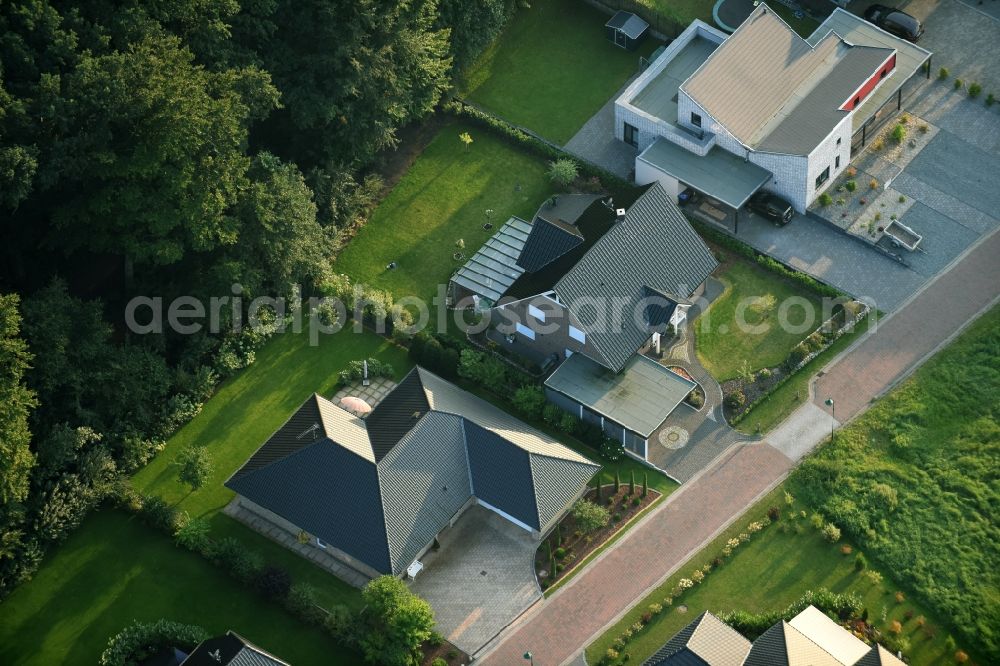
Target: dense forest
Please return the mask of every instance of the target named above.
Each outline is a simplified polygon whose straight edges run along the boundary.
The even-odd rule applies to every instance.
[[[133,295],[225,297],[237,282],[247,297],[288,294],[295,283],[307,293],[329,275],[332,256],[382,194],[378,160],[398,144],[398,130],[430,114],[450,89],[454,75],[496,37],[515,8],[511,0],[4,0],[0,5],[0,303],[0,597],[31,575],[48,547],[62,539],[131,472],[148,462],[168,435],[197,412],[218,381],[250,362],[262,333],[128,336],[122,326],[124,305]],[[242,313],[223,311],[229,321]]]

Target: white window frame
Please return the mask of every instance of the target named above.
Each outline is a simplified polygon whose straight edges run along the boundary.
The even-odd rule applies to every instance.
[[[587,343],[586,342],[586,333],[572,325],[569,325],[568,329],[568,333],[569,337],[583,344]]]
[[[326,550],[328,546],[327,544],[318,537],[316,537],[315,540],[317,546],[322,549]]]
[[[536,335],[534,330],[527,326],[519,322],[517,322],[515,326],[517,333],[519,333],[525,337],[531,340],[535,340]]]
[[[546,316],[544,311],[533,305],[529,304],[527,309],[529,315],[544,323],[546,319]]]

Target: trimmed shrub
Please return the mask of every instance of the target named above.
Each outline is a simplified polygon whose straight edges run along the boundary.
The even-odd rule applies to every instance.
[[[856,180],[849,180],[845,182],[845,188],[850,192],[856,191],[857,185]]]
[[[902,144],[906,137],[907,132],[905,126],[900,123],[895,126],[893,130],[891,135],[893,139],[896,144]]]
[[[855,571],[860,572],[868,568],[868,563],[863,553],[860,552],[856,554],[854,565]]]
[[[772,522],[777,522],[780,518],[780,511],[779,507],[775,506],[771,506],[768,510],[767,515]]]
[[[938,79],[941,80],[947,79],[949,76],[949,70],[944,67],[940,67],[938,74]]]
[[[564,548],[560,547],[555,549],[554,554],[555,558],[560,560],[565,558],[566,552]]]
[[[149,623],[136,622],[112,637],[108,642],[108,646],[101,655],[99,661],[100,666],[125,666],[144,662],[166,647],[174,647],[188,652],[201,642],[209,638],[208,632],[200,626],[183,624],[164,619]]]
[[[579,500],[573,507],[571,511],[573,517],[578,527],[586,533],[592,533],[604,527],[608,524],[610,518],[609,511],[605,508],[593,502],[585,500]]]
[[[536,419],[540,416],[547,402],[543,391],[541,387],[537,385],[525,385],[516,390],[512,398],[512,403],[516,410],[530,419]]]
[[[957,78],[956,78],[954,82],[953,87],[956,91],[962,88],[964,84],[962,80]]]
[[[316,588],[308,583],[300,582],[291,586],[285,598],[285,605],[288,610],[305,622],[312,625],[321,625],[327,615],[318,604],[316,597]]]
[[[611,463],[615,463],[619,461],[624,454],[624,448],[621,442],[612,438],[604,437],[600,447],[600,454],[605,460]],[[620,480],[616,471],[615,486],[615,492],[619,490]]]
[[[996,102],[995,97],[993,93],[989,93],[985,98],[985,102],[986,106],[990,107]]]
[[[291,588],[291,576],[287,571],[279,567],[273,565],[269,565],[262,568],[257,574],[255,578],[255,587],[269,599],[283,600],[287,597]]]
[[[832,197],[827,193],[825,192],[820,195],[819,200],[820,205],[824,207],[831,205],[833,201]]]
[[[732,409],[736,409],[742,406],[746,403],[746,398],[744,393],[740,390],[735,390],[724,398],[727,406]]]
[[[718,618],[749,639],[754,640],[777,622],[790,620],[811,604],[826,613],[831,613],[842,620],[847,620],[859,617],[863,609],[862,600],[855,594],[838,594],[825,589],[809,591],[783,610],[758,613],[743,611],[733,611],[721,614]]]
[[[176,532],[179,525],[179,514],[176,508],[172,506],[159,496],[153,495],[147,495],[142,498],[141,518],[147,524],[165,533],[172,535]]]
[[[579,174],[579,167],[576,161],[565,157],[550,161],[548,169],[548,175],[551,181],[556,185],[562,188],[566,188],[575,181]]]
[[[448,666],[448,662],[442,657],[437,657],[431,662],[431,666]]]
[[[194,519],[189,520],[175,532],[174,537],[176,543],[181,546],[189,550],[199,553],[205,553],[209,547],[210,541],[210,523],[204,518],[199,517]]]
[[[982,91],[982,86],[978,83],[974,82],[969,85],[968,90],[968,94],[970,98],[975,98],[979,96]]]
[[[689,404],[699,410],[704,404],[704,396],[698,389],[694,389],[688,394],[687,399]]]
[[[822,531],[823,536],[828,542],[835,543],[841,539],[841,530],[831,523],[828,523],[823,526]]]

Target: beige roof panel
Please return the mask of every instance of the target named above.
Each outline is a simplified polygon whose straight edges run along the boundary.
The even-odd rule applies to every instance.
[[[836,623],[825,614],[814,606],[810,605],[792,619],[789,624],[795,629],[822,648],[845,666],[851,666],[864,656],[870,650],[869,646]]]

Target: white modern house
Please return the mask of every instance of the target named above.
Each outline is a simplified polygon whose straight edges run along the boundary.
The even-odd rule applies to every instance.
[[[615,102],[615,137],[637,149],[635,181],[643,185],[657,180],[673,196],[690,187],[737,211],[761,188],[786,198],[798,212],[803,212],[850,162],[853,148],[863,145],[868,127],[901,107],[903,87],[931,58],[930,52],[894,36],[838,7],[809,38],[803,39],[767,6],[761,3],[731,36],[698,20],[691,24]]]

